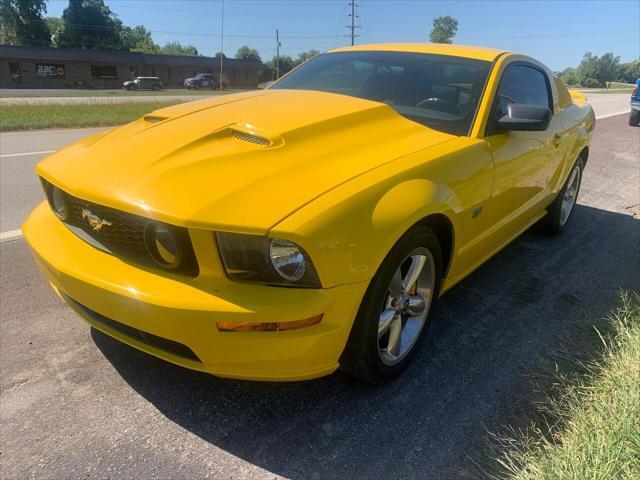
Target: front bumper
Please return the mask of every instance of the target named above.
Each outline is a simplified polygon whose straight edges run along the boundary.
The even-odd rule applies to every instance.
[[[347,284],[328,289],[296,289],[237,283],[204,267],[197,278],[186,278],[130,264],[96,249],[80,239],[61,223],[44,202],[33,211],[23,226],[24,236],[32,249],[38,265],[61,297],[95,328],[136,348],[182,366],[226,377],[259,380],[282,381],[310,379],[331,373],[336,369],[367,283]],[[298,330],[267,332],[219,332],[215,322],[265,322],[302,320],[321,314],[324,318],[319,324]],[[213,236],[208,232],[200,232],[200,237],[206,236],[214,250]],[[191,231],[192,238],[199,233]]]
[[[634,110],[640,110],[640,101],[631,101],[630,104],[631,109]]]

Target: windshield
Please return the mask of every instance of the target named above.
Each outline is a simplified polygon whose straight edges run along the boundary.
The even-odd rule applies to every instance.
[[[457,135],[468,135],[491,66],[489,62],[459,57],[405,52],[375,51],[351,51],[322,54],[307,62],[272,85],[270,89],[290,89],[315,90],[340,94],[386,103],[404,117],[434,129]]]

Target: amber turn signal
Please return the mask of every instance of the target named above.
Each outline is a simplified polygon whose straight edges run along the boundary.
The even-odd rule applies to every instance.
[[[319,324],[323,317],[323,313],[316,316],[301,320],[286,322],[246,322],[242,323],[222,322],[217,322],[216,325],[219,331],[230,332],[245,332],[268,331],[283,331],[294,330],[308,327]]]

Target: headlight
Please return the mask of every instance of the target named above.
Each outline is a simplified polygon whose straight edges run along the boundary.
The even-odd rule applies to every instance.
[[[50,183],[43,180],[43,183],[48,202],[51,208],[57,217],[62,220],[66,220],[68,213],[67,201],[66,196],[62,190]]]
[[[251,235],[223,233],[216,233],[216,239],[225,270],[229,278],[240,281],[252,282],[283,286],[293,286],[309,288],[322,288],[311,259],[303,248],[290,241]]]
[[[306,259],[300,247],[293,243],[285,240],[273,239],[270,243],[270,259],[273,266],[280,275],[285,279],[289,281],[296,282],[300,280],[304,275],[306,270]]]
[[[159,223],[152,222],[146,225],[144,233],[144,238],[146,247],[150,255],[157,264],[168,269],[175,269],[180,265],[182,258],[182,249],[178,238],[173,230],[170,226]]]

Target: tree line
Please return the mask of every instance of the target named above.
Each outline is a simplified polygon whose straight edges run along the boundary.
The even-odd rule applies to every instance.
[[[0,43],[14,45],[71,48],[117,50],[174,55],[198,55],[197,49],[191,45],[184,45],[178,42],[169,42],[162,46],[154,42],[150,32],[143,26],[127,27],[118,17],[102,0],[70,0],[61,17],[46,17],[46,0],[0,0]]]
[[[560,79],[569,86],[574,87],[585,87],[590,88],[605,87],[607,82],[635,83],[637,79],[640,79],[640,58],[626,63],[620,63],[620,57],[615,55],[611,52],[606,53],[601,56],[597,56],[590,52],[586,52],[578,67],[567,68],[560,73]]]
[[[99,49],[131,51],[152,54],[183,55],[200,55],[193,45],[184,45],[179,42],[169,42],[162,46],[154,42],[151,33],[142,25],[131,27],[125,25],[103,0],[70,0],[61,17],[46,17],[46,0],[0,0],[0,44],[70,48]],[[578,67],[564,69],[559,76],[570,87],[603,87],[608,82],[634,83],[640,76],[640,59],[621,64],[620,57],[609,52],[599,57],[587,51]],[[296,58],[286,55],[265,60],[262,79],[275,79],[276,66],[281,75],[321,52],[314,49],[300,53]],[[458,29],[458,20],[449,16],[434,18],[429,38],[433,43],[452,43]],[[238,49],[235,58],[262,61],[257,49],[245,45]],[[216,57],[224,54],[219,52]]]

